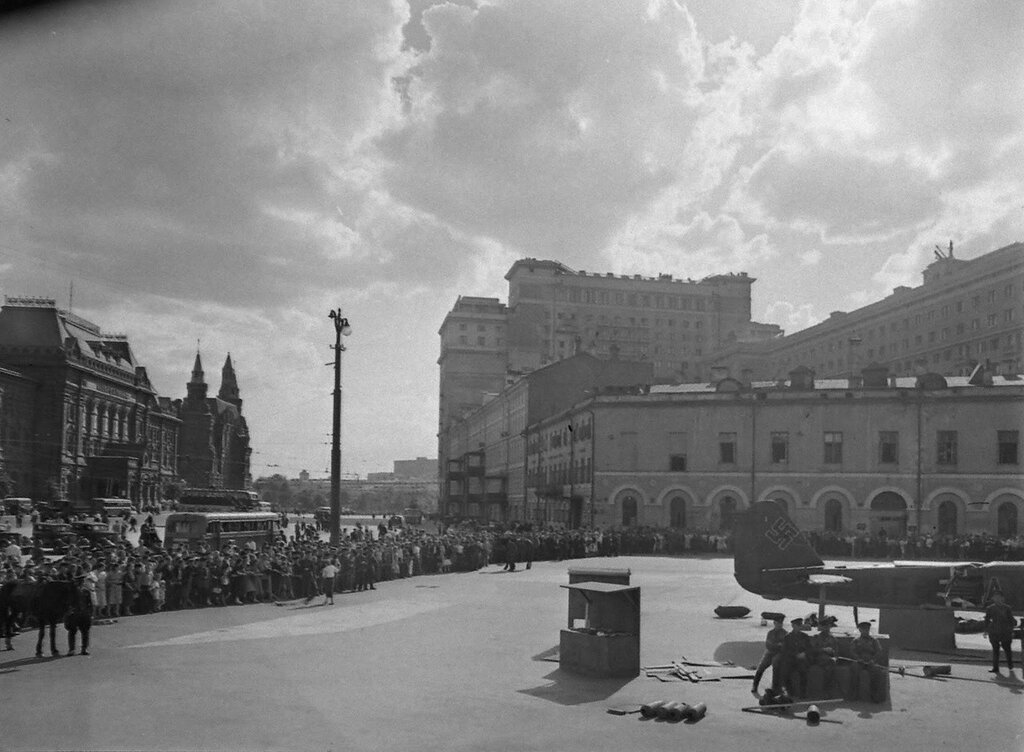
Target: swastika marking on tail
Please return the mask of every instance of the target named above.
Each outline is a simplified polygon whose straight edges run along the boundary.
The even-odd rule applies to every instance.
[[[779,550],[784,551],[800,536],[800,532],[796,525],[789,520],[781,518],[777,518],[768,529],[765,530],[765,535]]]

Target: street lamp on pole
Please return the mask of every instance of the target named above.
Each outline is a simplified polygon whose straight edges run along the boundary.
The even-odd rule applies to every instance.
[[[329,318],[333,319],[336,333],[334,367],[333,415],[331,459],[330,541],[333,546],[339,543],[341,503],[340,498],[341,453],[340,444],[341,414],[341,354],[345,349],[341,342],[342,335],[348,336],[352,333],[348,319],[341,316],[341,308],[330,311]]]

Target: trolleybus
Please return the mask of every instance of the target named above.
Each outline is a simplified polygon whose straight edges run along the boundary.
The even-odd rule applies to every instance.
[[[207,512],[189,511],[169,513],[165,523],[164,536],[164,547],[169,550],[177,546],[192,549],[203,543],[214,549],[220,549],[231,541],[240,547],[252,539],[258,547],[273,544],[277,533],[278,515],[264,512]]]

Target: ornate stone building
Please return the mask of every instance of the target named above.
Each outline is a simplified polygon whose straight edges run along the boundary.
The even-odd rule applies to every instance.
[[[125,497],[143,505],[161,500],[166,484],[177,480],[177,450],[180,422],[176,404],[157,395],[143,366],[138,364],[125,335],[103,333],[96,324],[56,307],[52,299],[7,298],[0,312],[0,387],[4,393],[0,397],[0,448],[12,487],[8,492],[43,500],[80,500],[100,496]]]
[[[247,424],[242,412],[242,401],[230,355],[228,355],[222,369],[220,389],[216,397],[209,397],[200,355],[197,351],[191,378],[187,386],[187,396],[181,403],[182,432],[179,466],[182,477],[187,487],[243,489],[251,487],[250,462],[250,439]]]

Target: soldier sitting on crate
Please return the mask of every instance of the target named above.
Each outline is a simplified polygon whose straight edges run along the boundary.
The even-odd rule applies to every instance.
[[[866,675],[869,685],[870,698],[873,702],[880,703],[884,701],[885,688],[885,670],[877,664],[882,652],[881,646],[877,639],[870,635],[871,623],[864,620],[857,625],[860,632],[859,636],[851,642],[851,655],[857,663],[853,664],[855,679],[853,686],[858,687]]]
[[[811,638],[811,646],[810,661],[811,665],[821,668],[824,674],[824,687],[829,690],[834,683],[837,658],[839,651],[838,639],[830,632],[834,622],[834,617],[827,617],[818,622],[819,633]]]
[[[776,612],[773,616],[773,627],[767,634],[765,640],[765,651],[756,669],[753,681],[753,692],[757,695],[759,685],[764,673],[768,667],[773,665],[774,659],[781,654],[783,642],[786,632],[784,627],[785,615]]]
[[[801,696],[806,688],[811,643],[809,635],[803,630],[803,618],[796,618],[791,621],[791,630],[783,638],[782,652],[773,660],[773,678],[772,687],[777,695],[785,687],[791,696]]]

